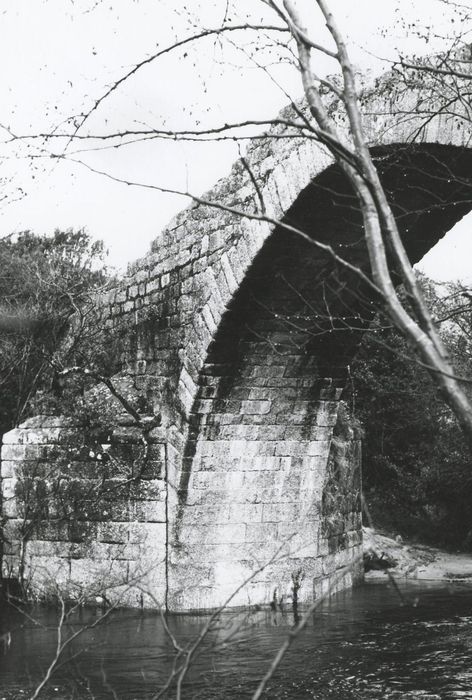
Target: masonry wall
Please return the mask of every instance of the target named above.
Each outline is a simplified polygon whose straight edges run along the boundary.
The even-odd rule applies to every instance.
[[[335,591],[361,578],[361,525],[359,487],[360,461],[359,436],[345,419],[335,450],[349,453],[340,470],[333,446],[321,461],[316,442],[277,441],[273,426],[260,426],[260,440],[215,441],[212,445],[213,466],[205,470],[203,458],[194,473],[184,509],[172,497],[172,478],[178,473],[179,451],[170,445],[161,429],[153,429],[147,464],[140,463],[140,440],[135,428],[124,426],[115,429],[108,444],[89,439],[81,426],[63,418],[38,416],[5,436],[3,448],[4,579],[22,579],[26,595],[42,600],[68,598],[89,603],[103,602],[129,606],[166,607],[176,611],[213,608],[224,603],[247,578],[247,584],[231,600],[229,606],[291,602],[295,584],[299,602],[306,602],[326,591],[336,577]],[[340,434],[335,403],[326,401],[325,424],[312,429],[318,435]],[[336,579],[341,568],[348,567],[342,576]]]
[[[333,254],[314,243],[321,243],[353,265],[369,269],[356,204],[324,149],[312,139],[286,138],[291,127],[279,123],[266,138],[256,140],[247,155],[251,175],[241,162],[202,199],[218,202],[218,210],[199,202],[179,214],[156,241],[149,255],[131,267],[127,278],[100,300],[99,316],[103,325],[121,339],[120,378],[126,377],[151,416],[162,416],[154,447],[164,460],[164,472],[136,481],[133,471],[136,434],[126,430],[104,442],[117,457],[113,472],[92,458],[84,430],[59,418],[56,423],[38,418],[6,436],[2,468],[7,541],[5,561],[8,571],[19,571],[22,482],[33,485],[45,507],[38,532],[31,538],[24,561],[39,593],[42,587],[40,571],[52,570],[61,586],[99,579],[100,566],[115,566],[118,576],[130,576],[138,563],[150,564],[166,553],[164,565],[151,586],[158,599],[166,595],[171,608],[213,607],[259,563],[264,564],[280,546],[284,555],[277,567],[266,568],[233,603],[267,602],[274,594],[288,596],[295,576],[301,580],[300,597],[309,601],[358,550],[360,520],[353,472],[333,467],[333,450],[344,442],[336,432],[338,398],[360,338],[372,315],[372,300],[358,278],[333,261]],[[467,185],[472,163],[469,128],[457,115],[434,117],[420,132],[419,89],[402,88],[364,94],[365,129],[379,159],[382,177],[399,218],[409,254],[416,261],[470,208]],[[299,227],[312,242],[303,245],[274,224],[278,219]],[[101,507],[85,511],[81,501],[89,486],[101,494]],[[73,525],[64,526],[59,495],[64,502],[77,504]],[[358,459],[357,437],[344,438],[348,464]],[[286,121],[297,117],[289,108],[279,115]],[[409,146],[413,133],[421,133],[421,143]],[[257,220],[261,210],[261,194],[268,220]],[[337,501],[336,477],[344,497]],[[260,191],[256,193],[251,176],[257,179]],[[112,484],[119,496],[109,499]],[[250,218],[241,218],[234,210],[246,212]]]
[[[109,435],[91,436],[83,426],[63,417],[37,416],[4,436],[2,450],[3,514],[6,519],[3,531],[4,545],[3,578],[24,579],[25,593],[41,599],[55,598],[58,594],[94,604],[96,597],[126,605],[165,605],[166,593],[167,523],[167,489],[168,453],[165,435],[157,427],[150,436],[146,461],[142,461],[143,446],[139,432],[128,425],[115,426]]]
[[[338,302],[337,295],[326,286],[323,300],[332,315],[328,320],[319,305],[320,270],[328,263],[321,255],[314,260],[308,244],[282,234],[274,236],[255,260],[214,339],[200,378],[200,387],[190,415],[190,428],[184,455],[174,529],[177,546],[171,559],[172,603],[176,608],[185,603],[196,609],[222,604],[234,591],[235,587],[253,574],[260,566],[267,565],[231,602],[235,604],[269,603],[274,596],[289,601],[295,579],[298,583],[298,601],[309,602],[327,579],[355,556],[360,539],[360,520],[349,524],[355,535],[336,547],[337,556],[325,561],[319,552],[328,553],[328,536],[323,529],[322,499],[339,399],[346,377],[346,358],[356,341],[356,333],[344,333],[343,343],[335,339],[336,331],[332,324]],[[352,513],[360,508],[356,501],[352,502]]]

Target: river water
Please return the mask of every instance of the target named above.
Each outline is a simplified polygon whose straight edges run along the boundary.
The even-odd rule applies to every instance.
[[[403,600],[389,584],[372,582],[334,596],[314,613],[305,631],[296,639],[266,691],[265,698],[278,699],[326,698],[340,700],[418,698],[427,699],[472,698],[472,585],[453,584],[448,587],[412,582],[401,586]],[[156,695],[171,671],[175,650],[158,612],[114,611],[107,620],[99,623],[102,610],[82,609],[71,615],[62,632],[64,639],[83,629],[75,642],[65,647],[50,683],[41,691],[40,698],[78,699],[148,700]],[[274,655],[293,625],[293,614],[289,610],[231,614],[227,612],[204,640],[184,682],[182,698],[239,700],[250,697]],[[2,608],[0,622],[0,699],[30,698],[54,657],[57,644],[58,611],[34,606],[22,612]],[[181,646],[194,641],[209,618],[203,616],[169,616],[168,623],[173,637]],[[84,626],[96,623],[93,629],[83,630]],[[175,697],[175,690],[163,697]]]

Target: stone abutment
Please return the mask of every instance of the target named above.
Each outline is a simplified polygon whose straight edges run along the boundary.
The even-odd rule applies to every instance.
[[[139,427],[116,405],[99,435],[74,417],[37,416],[4,436],[2,454],[4,540],[3,577],[23,577],[32,595],[104,596],[130,605],[163,606],[175,611],[212,608],[222,605],[258,605],[291,600],[295,588],[299,602],[308,602],[328,589],[349,585],[361,576],[360,433],[342,398],[353,357],[373,314],[373,301],[360,276],[335,261],[318,243],[328,244],[336,254],[361,269],[369,269],[357,203],[331,158],[317,142],[299,137],[279,138],[285,127],[278,126],[265,137],[255,141],[246,156],[252,172],[237,162],[229,175],[204,197],[223,206],[192,205],[176,217],[153,245],[150,254],[133,265],[124,281],[99,300],[101,324],[111,332],[119,331],[123,349],[115,381],[130,399],[146,406]],[[439,114],[425,121],[414,107],[420,93],[405,89],[391,92],[368,90],[363,101],[370,144],[412,262],[419,260],[470,208],[470,124],[458,115]],[[261,193],[269,216],[301,228],[311,240],[224,209],[257,212]],[[108,408],[115,402],[101,389],[97,401]],[[256,193],[251,176],[257,179],[261,191]]]

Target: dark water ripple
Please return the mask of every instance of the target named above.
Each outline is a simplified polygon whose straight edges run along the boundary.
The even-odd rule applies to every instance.
[[[403,605],[394,591],[384,584],[369,584],[335,596],[314,614],[307,629],[293,645],[267,691],[266,697],[275,700],[327,699],[339,700],[398,699],[447,700],[455,698],[472,698],[472,587],[457,585],[446,588],[410,583],[402,588],[408,604]],[[165,633],[160,616],[155,612],[117,611],[107,623],[83,634],[64,657],[51,682],[41,695],[44,699],[149,700],[166,680],[173,662],[173,647]],[[225,614],[190,670],[182,698],[199,700],[240,699],[249,698],[293,623],[291,612],[280,613],[257,612],[246,616]],[[0,700],[15,700],[29,698],[53,657],[57,638],[57,611],[34,607],[28,611],[37,624],[11,609],[0,610],[0,635],[11,631],[11,646],[0,645]],[[173,616],[168,624],[181,645],[194,640],[207,620],[204,616]],[[100,611],[82,609],[73,618],[68,634],[93,621]]]

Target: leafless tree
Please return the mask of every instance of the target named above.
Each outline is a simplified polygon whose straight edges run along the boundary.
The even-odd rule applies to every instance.
[[[370,271],[358,268],[342,258],[327,244],[315,240],[304,231],[283,221],[276,220],[267,213],[257,179],[249,172],[259,200],[259,211],[250,212],[209,200],[187,191],[180,191],[155,184],[140,185],[131,179],[117,177],[105,172],[101,174],[129,185],[138,185],[185,196],[200,204],[217,207],[230,213],[279,226],[304,238],[317,249],[322,250],[362,279],[368,289],[380,300],[393,324],[402,332],[416,350],[420,361],[430,372],[456,416],[472,450],[472,405],[454,368],[450,363],[447,351],[415,276],[400,236],[399,228],[368,145],[363,126],[363,117],[356,74],[343,37],[331,12],[327,0],[314,0],[322,21],[326,23],[333,47],[328,48],[312,40],[293,1],[260,0],[274,15],[276,23],[256,24],[231,24],[196,32],[136,64],[97,98],[90,109],[69,122],[70,129],[61,132],[35,135],[37,140],[42,140],[38,155],[71,160],[99,173],[79,157],[79,153],[69,154],[69,146],[83,141],[114,146],[132,141],[158,138],[180,140],[229,139],[234,140],[256,139],[260,136],[253,131],[263,126],[283,125],[288,130],[279,138],[303,138],[316,140],[329,151],[354,191],[362,218],[364,235],[370,263]],[[294,104],[294,117],[264,121],[251,119],[208,129],[181,130],[165,128],[144,128],[104,134],[86,134],[82,132],[91,115],[97,111],[110,95],[146,65],[190,43],[212,36],[220,38],[238,32],[249,32],[265,37],[283,36],[290,44],[289,53],[295,55],[309,113]],[[305,627],[308,617],[319,604],[318,600],[301,619],[275,657],[253,697],[259,698],[293,640]],[[170,680],[180,688],[195,650],[193,646],[183,651],[176,640],[175,644],[177,664]],[[328,56],[336,65],[337,76],[329,79],[318,76],[313,64],[319,55]],[[341,131],[328,108],[329,100],[335,96],[347,120],[348,128]],[[411,305],[407,308],[397,291],[399,280],[406,290]],[[445,68],[440,66],[428,71],[439,81]],[[10,138],[15,140],[26,137],[10,129]],[[447,66],[448,76],[463,78],[455,68],[456,75]],[[53,149],[51,144],[56,138],[62,145],[60,149]],[[418,67],[402,62],[406,70],[416,71]],[[279,47],[278,40],[273,38],[273,45]]]
[[[363,279],[373,294],[380,298],[394,324],[405,336],[416,350],[420,361],[427,367],[462,427],[467,440],[472,446],[472,408],[453,367],[418,284],[400,236],[398,224],[369,148],[363,125],[363,116],[356,73],[351,61],[345,41],[326,0],[315,0],[320,19],[326,24],[332,45],[328,48],[311,39],[294,2],[286,0],[281,4],[273,0],[260,0],[271,11],[276,21],[264,23],[226,21],[219,27],[197,31],[158,51],[132,67],[94,100],[92,107],[69,121],[74,129],[37,135],[37,140],[42,139],[44,155],[73,160],[99,172],[76,155],[69,154],[69,146],[84,140],[98,147],[97,142],[116,146],[140,139],[168,138],[173,139],[232,139],[259,138],[246,130],[282,123],[287,130],[282,137],[315,139],[330,152],[354,191],[362,218],[365,241],[369,256],[370,272],[358,268],[345,260],[326,244],[315,240],[302,230],[271,218],[266,211],[257,180],[250,172],[260,203],[259,212],[240,211],[235,207],[207,200],[188,191],[181,191],[152,184],[142,185],[152,189],[186,196],[201,204],[218,207],[234,214],[278,225],[305,238],[316,248],[323,250]],[[84,127],[110,96],[144,67],[187,45],[213,37],[220,41],[227,36],[234,45],[238,36],[245,33],[254,34],[284,53],[285,57],[296,60],[308,107],[308,113],[294,104],[294,117],[263,121],[250,119],[207,129],[199,128],[181,131],[170,128],[133,129],[105,134],[84,133]],[[320,56],[331,58],[338,73],[329,79],[319,76],[314,66]],[[341,131],[329,108],[329,102],[335,97],[349,127]],[[430,67],[436,81],[440,80],[444,71],[463,78],[455,65],[444,61],[440,66]],[[397,292],[398,281],[403,284],[411,303],[411,310],[406,308]],[[103,172],[108,177],[131,184],[138,183]],[[50,149],[53,140],[62,142],[61,151]],[[10,130],[11,139],[25,138]],[[457,96],[464,106],[464,96]],[[403,62],[406,71],[411,65]],[[247,46],[242,46],[241,50],[248,52]]]

